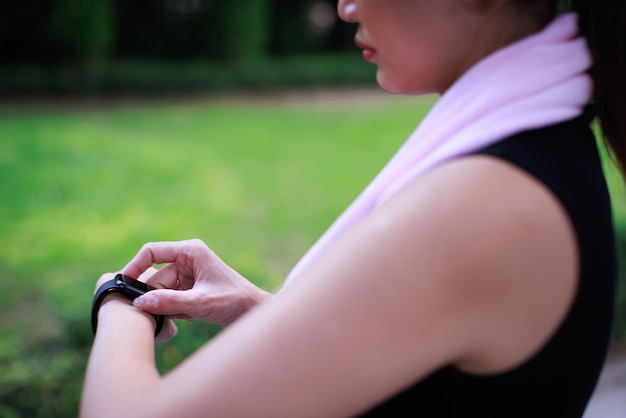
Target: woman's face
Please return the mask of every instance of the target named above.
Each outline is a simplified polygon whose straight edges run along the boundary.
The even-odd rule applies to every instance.
[[[377,81],[384,90],[394,93],[421,94],[428,93],[442,93],[471,65],[467,51],[471,44],[468,38],[469,29],[474,22],[472,15],[460,0],[338,0],[338,11],[341,18],[348,22],[360,24],[356,36],[356,43],[363,51],[363,55],[366,60],[378,66]]]

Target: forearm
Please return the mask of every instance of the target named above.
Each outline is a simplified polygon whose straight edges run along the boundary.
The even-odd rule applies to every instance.
[[[155,322],[152,317],[130,306],[128,301],[112,297],[101,306],[98,318],[98,327],[88,364],[83,389],[80,411],[80,416],[84,418],[102,416],[125,416],[136,399],[160,379],[155,363],[154,348],[154,336]]]

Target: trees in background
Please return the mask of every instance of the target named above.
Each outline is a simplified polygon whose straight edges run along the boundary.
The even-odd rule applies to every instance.
[[[213,35],[218,42],[219,52],[229,60],[244,61],[262,57],[267,54],[271,28],[270,22],[271,16],[271,2],[267,0],[232,0],[215,2],[214,13],[209,13],[211,23],[217,29]]]
[[[265,57],[306,54],[317,51],[334,51],[352,47],[353,29],[336,18],[336,0],[66,0],[21,0],[0,3],[0,66],[14,63],[45,64],[67,62],[97,63],[107,59],[126,58],[143,58],[172,60],[205,58],[241,61]]]
[[[51,42],[65,56],[76,60],[88,66],[96,65],[112,53],[116,41],[115,21],[113,0],[56,0],[52,3],[46,28]]]

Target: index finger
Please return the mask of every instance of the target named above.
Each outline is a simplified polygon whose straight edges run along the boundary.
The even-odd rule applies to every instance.
[[[181,250],[181,242],[154,242],[144,244],[139,251],[122,270],[122,273],[131,277],[137,278],[147,270],[157,264],[172,263],[176,262]]]
[[[128,263],[122,270],[122,273],[132,277],[137,277],[155,264],[175,264],[184,269],[193,270],[194,260],[196,254],[200,248],[204,248],[207,246],[201,240],[195,239],[183,241],[173,241],[151,242],[143,245],[137,254]]]

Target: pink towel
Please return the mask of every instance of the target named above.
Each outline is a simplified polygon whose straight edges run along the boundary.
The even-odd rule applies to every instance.
[[[480,61],[466,72],[439,100],[404,144],[376,177],[295,266],[286,279],[283,288],[293,282],[318,254],[332,241],[413,179],[445,160],[483,148],[521,131],[543,127],[577,117],[591,100],[592,82],[587,72],[593,63],[585,39],[578,34],[577,17],[573,12],[558,17],[542,31],[499,50]]]

